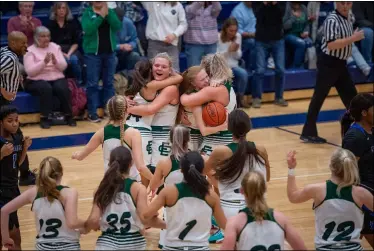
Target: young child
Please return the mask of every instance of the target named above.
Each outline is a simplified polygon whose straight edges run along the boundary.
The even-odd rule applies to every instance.
[[[25,159],[27,151],[33,141],[28,137],[23,137],[23,136],[19,129],[18,110],[12,106],[2,106],[0,112],[0,146],[1,150],[0,161],[0,181],[1,179],[0,188],[0,207],[1,209],[9,202],[21,194],[18,187],[18,169]],[[8,228],[10,232],[10,236],[14,241],[15,248],[21,249],[20,245],[21,241],[17,211],[15,211],[10,214]]]

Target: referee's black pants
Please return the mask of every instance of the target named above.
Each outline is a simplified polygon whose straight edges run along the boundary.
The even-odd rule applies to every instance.
[[[28,155],[26,155],[26,157],[24,161],[20,167],[19,166],[20,174],[21,178],[27,178],[29,174],[29,164]],[[10,105],[11,103],[11,101],[6,100],[4,97],[0,96],[0,109],[3,106]],[[22,132],[20,128],[18,130],[19,133],[21,131]]]
[[[319,113],[325,99],[330,91],[331,87],[335,86],[340,97],[347,110],[349,108],[351,100],[358,94],[352,80],[347,67],[346,60],[341,60],[335,57],[326,54],[322,52],[318,57],[317,66],[317,76],[315,89],[310,103],[306,120],[302,132],[302,136],[318,136],[317,126],[316,124]]]

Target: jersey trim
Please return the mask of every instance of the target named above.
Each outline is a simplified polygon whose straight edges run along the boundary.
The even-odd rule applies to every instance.
[[[38,192],[32,203],[31,207],[31,211],[33,210],[33,206],[35,201],[36,200],[40,198],[46,197],[47,196],[42,196],[42,194]],[[56,187],[58,191],[62,191],[64,188],[68,188],[70,187],[66,186],[59,185],[57,186]],[[63,208],[63,210],[65,210],[64,207],[63,203],[57,198],[53,196],[54,199],[60,202]]]
[[[172,155],[171,154],[170,158],[172,165],[172,166],[169,172],[165,177],[164,180],[174,171],[176,171],[180,169],[179,166],[179,161],[175,159],[176,158]]]
[[[129,178],[126,178],[124,181],[124,189],[123,191],[128,194],[129,194],[132,200],[135,207],[136,209],[136,204],[134,199],[131,193],[131,186],[135,183],[136,183],[138,182]]]
[[[105,141],[112,138],[118,138],[121,142],[122,140],[120,137],[120,133],[118,136],[118,131],[120,130],[119,126],[115,126],[112,124],[110,124],[104,127],[104,141]],[[130,128],[131,127],[126,124],[124,124],[124,134],[128,128]],[[125,144],[132,150],[131,146],[125,141],[127,140],[123,140]],[[118,137],[119,135],[119,139]]]

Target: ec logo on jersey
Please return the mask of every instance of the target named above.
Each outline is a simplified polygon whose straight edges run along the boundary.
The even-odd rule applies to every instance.
[[[127,119],[127,120],[131,120],[132,117],[136,119],[134,120],[137,122],[139,122],[142,117],[142,116],[135,115],[131,114],[130,113]]]
[[[205,145],[202,149],[201,151],[209,156],[211,155],[209,154],[211,154],[213,150],[211,146],[209,146]]]
[[[161,156],[169,156],[169,155],[171,152],[171,147],[168,142],[162,142],[162,144],[158,147],[158,151],[159,151]]]
[[[148,141],[148,144],[146,146],[146,150],[149,155],[152,154],[152,141]]]

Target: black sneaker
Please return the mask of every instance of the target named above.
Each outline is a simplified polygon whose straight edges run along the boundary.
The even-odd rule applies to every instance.
[[[29,170],[28,173],[29,174],[25,177],[20,177],[19,180],[19,186],[26,186],[35,185],[36,180],[36,176],[35,173]]]
[[[323,138],[316,136],[305,136],[302,135],[301,134],[300,139],[306,143],[321,144],[323,144],[327,142],[327,140]]]
[[[67,124],[72,127],[75,127],[77,124],[74,118],[70,116],[67,116],[66,119]]]
[[[43,129],[49,129],[51,126],[51,121],[47,118],[41,118],[40,121],[40,127]]]
[[[93,116],[89,115],[88,118],[89,121],[94,123],[98,123],[102,121],[101,120],[97,115],[91,115]]]

